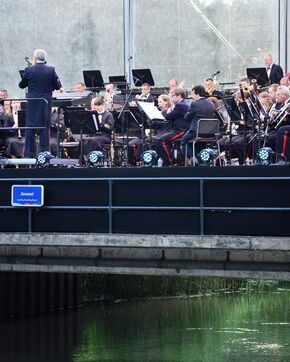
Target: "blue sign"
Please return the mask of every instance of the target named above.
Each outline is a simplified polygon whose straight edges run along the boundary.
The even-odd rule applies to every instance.
[[[11,188],[11,202],[12,206],[32,207],[36,207],[43,206],[44,202],[44,189],[43,185],[13,185]]]

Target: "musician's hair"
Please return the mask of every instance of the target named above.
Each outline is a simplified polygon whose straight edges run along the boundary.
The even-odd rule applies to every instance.
[[[274,91],[278,91],[277,90],[280,85],[275,83],[274,83],[270,85],[269,88],[270,90],[270,88],[274,90]]]
[[[104,97],[100,96],[99,97],[93,98],[91,102],[92,103],[97,106],[99,105],[103,105],[105,104]]]
[[[170,92],[171,95],[180,96],[184,99],[186,96],[185,90],[182,88],[179,87],[175,89]]]
[[[41,49],[36,49],[34,52],[34,56],[36,59],[37,60],[41,61],[45,61],[47,54],[45,50]]]
[[[211,77],[207,78],[206,77],[205,81],[213,81],[213,78]]]
[[[171,107],[172,103],[170,98],[169,95],[165,94],[161,94],[160,96],[159,94],[158,100],[159,98],[163,99],[164,103],[165,101],[169,109]]]
[[[246,77],[244,77],[240,79],[240,82],[246,82],[249,86],[251,84],[250,79]]]
[[[195,94],[200,96],[201,97],[205,97],[207,93],[206,92],[205,88],[201,85],[195,85],[197,86],[193,86],[192,91],[194,91]]]
[[[290,97],[290,91],[288,87],[281,85],[277,88],[277,91],[281,92],[283,95]]]
[[[144,83],[141,85],[141,87],[145,86],[149,88],[150,88],[150,87],[149,83]]]

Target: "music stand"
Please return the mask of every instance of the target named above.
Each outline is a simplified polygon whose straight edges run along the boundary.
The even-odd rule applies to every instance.
[[[261,86],[265,86],[269,84],[269,80],[266,68],[262,67],[258,68],[247,68],[247,76],[251,83],[254,78],[257,82],[257,85]]]
[[[232,145],[232,122],[242,121],[241,120],[242,116],[237,104],[233,96],[229,97],[227,97],[223,98],[224,105],[229,117],[229,155],[230,163],[231,165]]]
[[[100,70],[84,70],[83,73],[83,75],[85,86],[94,92],[100,93],[101,88],[104,88],[104,83],[102,75]]]
[[[18,110],[17,114],[18,118],[18,127],[23,128],[27,127],[26,126],[26,110]],[[20,129],[18,132],[18,136],[20,138],[19,136],[24,137],[25,135],[25,131],[24,129]],[[20,136],[19,134],[20,132]]]
[[[148,83],[150,86],[154,86],[154,82],[151,71],[150,69],[133,69],[132,71],[133,81],[135,85],[136,86],[140,86],[144,83]]]
[[[70,128],[71,132],[75,134],[80,134],[80,157],[79,155],[80,164],[82,165],[84,164],[83,159],[83,134],[89,134],[93,135],[97,133],[100,129],[100,125],[98,117],[98,113],[94,111],[89,111],[73,109],[67,110],[65,112],[64,120],[67,128]]]
[[[241,113],[236,102],[235,101],[234,97],[226,97],[222,99],[224,100],[223,101],[226,109],[231,121],[240,121],[242,117],[241,118]]]
[[[122,89],[126,89],[127,87],[127,82],[125,76],[121,75],[122,76],[109,76],[109,83],[111,83],[118,87],[117,88],[121,90]]]

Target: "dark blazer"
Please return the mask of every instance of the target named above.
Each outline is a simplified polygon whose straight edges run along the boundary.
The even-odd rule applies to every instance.
[[[283,70],[281,66],[276,64],[272,64],[271,70],[270,73],[269,80],[270,84],[279,84],[280,81],[283,76]]]
[[[23,75],[22,79],[19,84],[19,87],[23,89],[28,87],[27,98],[42,98],[46,99],[48,103],[47,108],[47,114],[45,111],[44,101],[32,101],[28,102],[27,107],[27,111],[26,126],[30,126],[32,127],[36,126],[50,127],[52,92],[55,90],[59,90],[62,86],[60,81],[55,71],[54,67],[48,65],[43,63],[37,63],[34,65],[26,68]]]
[[[186,100],[182,100],[182,101],[176,104],[171,112],[165,114],[165,119],[172,122],[173,124],[174,130],[178,132],[181,131],[187,131],[189,127],[189,123],[188,121],[184,119],[184,114],[185,115],[189,108],[189,104]]]
[[[113,115],[108,111],[106,111],[101,114],[102,117],[100,125],[100,130],[102,134],[110,137],[111,134],[114,128],[114,123],[115,121]]]
[[[197,125],[198,120],[202,118],[214,118],[215,107],[213,103],[207,99],[205,98],[200,98],[200,99],[191,103],[189,111],[185,114],[185,118],[190,124],[189,130],[192,131],[196,131]]]

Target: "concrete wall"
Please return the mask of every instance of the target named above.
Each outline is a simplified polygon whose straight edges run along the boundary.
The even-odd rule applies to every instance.
[[[24,0],[2,0],[1,5],[1,27],[0,42],[1,50],[0,65],[1,69],[0,78],[0,86],[8,89],[10,96],[23,95],[23,91],[18,90],[19,77],[18,70],[23,69],[26,65],[24,58],[33,54],[35,48],[44,48],[48,54],[48,63],[54,64],[66,90],[71,90],[76,82],[83,80],[82,71],[100,69],[103,75],[104,81],[108,81],[108,76],[123,74],[123,28],[122,15],[123,9],[122,0],[108,0],[104,1],[88,0],[36,0],[32,1]]]
[[[190,88],[192,84],[200,83],[208,76],[218,70],[222,71],[218,80],[224,82],[236,81],[239,76],[244,76],[246,67],[262,65],[262,55],[266,52],[271,52],[276,60],[278,56],[278,0],[272,0],[230,0],[162,0],[132,0],[133,38],[132,68],[151,68],[156,85],[164,86],[172,76],[185,81],[185,87]],[[1,0],[1,21],[0,44],[1,48],[0,67],[0,86],[8,89],[10,96],[22,96],[24,92],[18,89],[19,75],[17,70],[25,68],[26,63],[23,57],[31,55],[35,48],[45,48],[48,53],[48,62],[55,65],[66,89],[72,89],[74,84],[82,78],[82,70],[100,69],[106,82],[109,75],[123,74],[124,65],[123,54],[123,0],[13,0]]]

